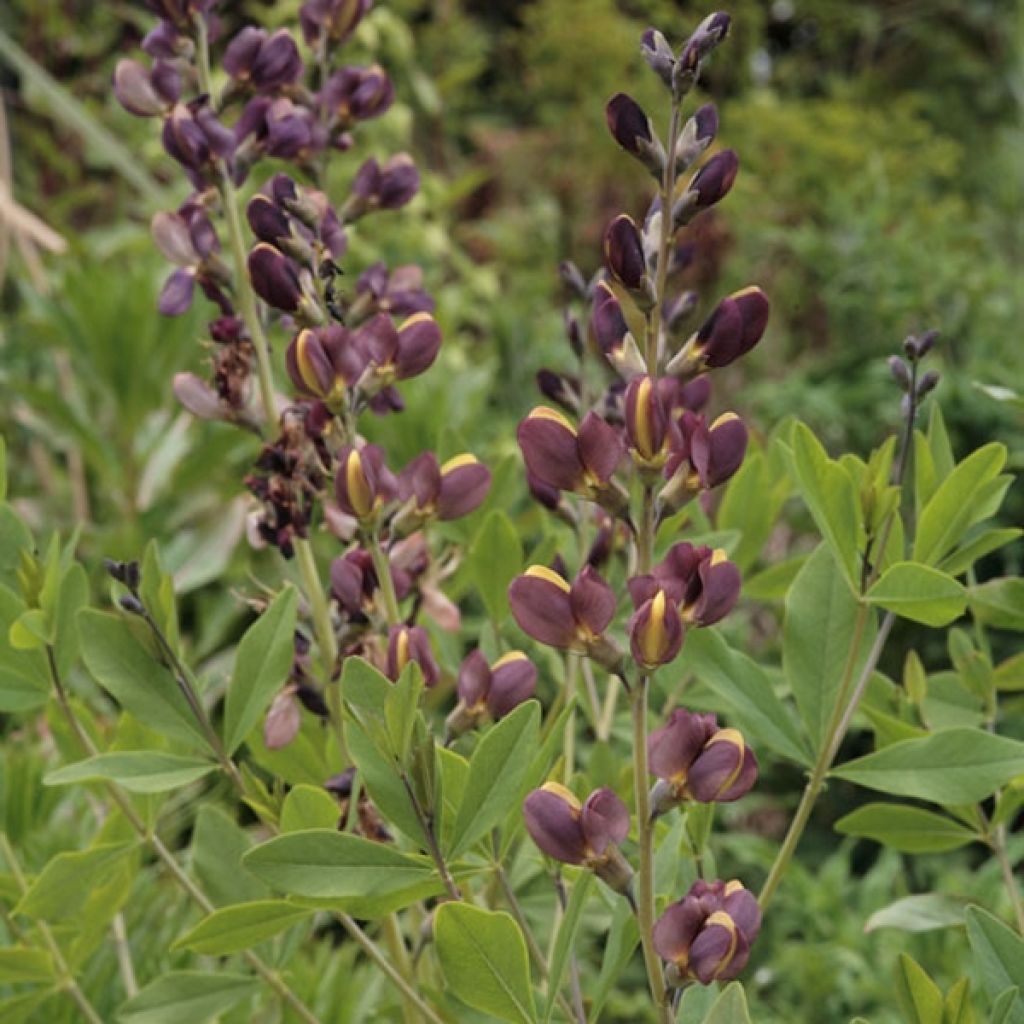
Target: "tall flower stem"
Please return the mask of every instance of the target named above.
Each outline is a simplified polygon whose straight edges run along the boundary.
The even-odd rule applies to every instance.
[[[651,816],[648,787],[649,774],[647,752],[649,675],[642,674],[631,694],[634,790],[639,850],[638,888],[636,910],[642,950],[650,988],[660,1020],[666,1024],[673,1020],[662,964],[653,944],[653,930],[655,917],[654,826]],[[656,268],[654,304],[646,316],[644,353],[647,373],[654,378],[658,371],[661,324],[661,307],[664,300],[672,235],[672,200],[675,183],[675,152],[681,121],[679,106],[673,102],[669,132],[666,163],[660,189],[661,219]],[[653,565],[656,524],[654,488],[648,484],[643,489],[641,513],[637,539],[637,567],[639,574],[648,573]]]

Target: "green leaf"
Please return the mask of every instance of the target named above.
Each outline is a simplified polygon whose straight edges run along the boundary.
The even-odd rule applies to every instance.
[[[988,1024],[1019,1024],[1024,1018],[1024,1005],[1020,997],[1021,990],[1014,986],[1005,990],[993,1001]]]
[[[995,1002],[1010,987],[1024,992],[1024,940],[1009,927],[993,915],[978,906],[970,906],[966,913],[968,939],[981,975],[983,984],[990,998]],[[1007,1001],[1015,1008],[1005,1019],[1015,1024],[1024,1021],[1024,1006],[1019,999]]]
[[[775,694],[768,676],[753,660],[731,649],[715,629],[690,630],[686,642],[687,666],[723,700],[729,704],[729,709],[750,739],[757,739],[783,756],[799,764],[810,766],[812,759],[805,741],[788,709]]]
[[[0,585],[0,712],[17,712],[31,710],[44,705],[49,697],[50,688],[49,669],[45,654],[39,649],[26,650],[15,648],[10,642],[9,631],[26,609],[25,602],[8,587]]]
[[[869,838],[899,851],[909,853],[941,852],[959,848],[981,838],[961,824],[943,815],[917,807],[888,803],[870,803],[841,818],[835,825],[835,829],[842,834]]]
[[[521,571],[523,563],[523,548],[518,532],[506,513],[498,509],[492,509],[487,515],[469,549],[468,560],[474,581],[492,620],[498,624],[508,617],[507,588],[514,577]]]
[[[540,707],[537,701],[530,700],[521,705],[491,728],[479,742],[471,757],[468,777],[452,833],[452,844],[448,856],[456,858],[501,821],[519,795],[519,787],[538,742]]]
[[[117,1017],[120,1024],[200,1024],[229,1009],[251,994],[256,987],[256,980],[249,976],[229,973],[219,970],[215,974],[192,971],[168,971],[146,986],[120,1007]]]
[[[874,912],[863,926],[866,933],[883,928],[891,928],[913,933],[925,932],[950,927],[961,927],[964,923],[964,905],[946,894],[940,893],[923,893],[902,898]]]
[[[752,1024],[744,991],[739,982],[734,981],[727,985],[718,998],[705,1018],[703,1024]]]
[[[943,1001],[941,991],[924,970],[910,956],[900,953],[896,974],[896,983],[898,999],[905,1018],[911,1024],[938,1024],[942,1021]]]
[[[936,569],[912,562],[899,562],[889,567],[867,592],[865,598],[869,603],[880,606],[902,617],[934,627],[947,625],[963,614],[966,607],[966,592],[962,585],[950,576]]]
[[[171,673],[145,650],[136,639],[127,620],[91,609],[85,609],[77,616],[84,660],[89,672],[122,706],[142,722],[170,737],[207,748],[207,741],[188,704]]]
[[[294,656],[294,637],[298,593],[290,586],[284,589],[246,632],[239,644],[232,676],[225,703],[224,740],[228,755],[234,753],[260,718],[288,677]]]
[[[220,956],[250,948],[311,916],[315,911],[284,900],[267,900],[225,907],[212,912],[188,932],[173,943],[172,949],[186,948],[201,954]]]
[[[1017,528],[991,528],[985,530],[972,539],[967,541],[955,551],[940,562],[938,568],[952,576],[958,576],[965,572],[980,558],[1024,536],[1024,530]]]
[[[415,842],[422,842],[423,832],[393,758],[382,752],[362,728],[350,722],[345,722],[344,733],[349,753],[357,769],[368,794],[389,823]]]
[[[43,950],[18,946],[0,948],[0,983],[44,982],[54,980],[56,976],[55,969],[50,954]]]
[[[972,453],[955,468],[938,487],[925,505],[919,518],[913,552],[914,561],[935,564],[954,548],[975,519],[977,499],[982,488],[999,474],[1006,460],[1006,447],[994,442],[985,445]]]
[[[191,848],[191,868],[206,894],[216,906],[221,906],[264,899],[270,895],[268,888],[243,865],[243,855],[253,847],[249,837],[222,809],[206,803],[198,809]]]
[[[514,1024],[532,1024],[536,1019],[528,967],[526,945],[519,927],[511,916],[502,912],[486,911],[463,903],[446,902],[436,910],[434,931],[435,941],[445,981],[455,996],[472,1007]]]
[[[0,435],[0,502],[5,501],[7,496],[8,481],[7,474],[7,452],[5,439]]]
[[[860,606],[841,575],[830,547],[822,543],[815,551],[801,569],[786,597],[783,642],[783,669],[816,753],[824,742],[844,678],[860,615]],[[874,637],[874,615],[867,630],[862,627],[855,669],[863,665]]]
[[[279,836],[250,850],[243,859],[247,868],[275,889],[310,900],[323,901],[362,918],[377,918],[422,899],[438,895],[445,889],[428,860],[399,852],[391,847],[349,834],[330,830],[314,829]]]
[[[1017,577],[1003,577],[969,587],[968,597],[972,612],[983,623],[992,627],[1020,631],[1024,631],[1024,579]]]
[[[15,907],[14,912],[39,920],[58,921],[76,917],[95,887],[101,884],[134,849],[134,844],[105,844],[92,847],[86,850],[61,853],[49,860]]]
[[[859,572],[858,561],[860,525],[857,497],[853,481],[845,469],[835,461],[831,460],[818,440],[806,425],[797,422],[792,433],[793,472],[802,496],[823,538],[828,542],[852,591],[857,593]]]
[[[1017,691],[1024,690],[1024,651],[1007,659],[996,666],[994,673],[994,681],[997,689],[1003,691]]]
[[[407,763],[421,695],[424,687],[422,673],[416,662],[409,661],[396,683],[392,685],[385,699],[384,714],[392,753],[398,763],[403,765]]]
[[[132,751],[100,754],[80,762],[57,769],[47,774],[44,779],[45,784],[53,786],[96,781],[112,781],[133,793],[150,794],[165,792],[197,781],[216,769],[216,764],[196,758],[152,751]]]
[[[946,995],[943,1006],[942,1024],[975,1024],[975,1019],[970,1000],[970,983],[968,978],[962,976],[950,989]]]
[[[987,798],[1017,775],[1024,773],[1024,742],[998,736],[981,729],[955,728],[938,732],[923,738],[901,741],[876,752],[847,763],[831,772],[833,776],[887,793],[949,805],[975,803]]]
[[[557,1001],[557,997],[581,921],[593,876],[590,871],[583,871],[576,880],[559,927],[550,963],[548,986],[549,992],[543,1018],[545,1024],[550,1021]]]
[[[292,788],[285,798],[280,815],[280,832],[287,833],[317,828],[329,829],[337,827],[340,816],[340,811],[338,803],[333,796],[324,789],[306,784],[299,784]]]

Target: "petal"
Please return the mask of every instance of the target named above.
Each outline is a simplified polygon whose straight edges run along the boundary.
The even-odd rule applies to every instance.
[[[191,305],[194,291],[195,277],[192,269],[180,268],[170,275],[165,282],[159,298],[158,309],[161,314],[171,316],[182,315]]]
[[[603,855],[609,844],[619,844],[624,841],[629,832],[630,818],[629,812],[622,800],[610,788],[602,787],[592,793],[583,805],[580,822],[588,845],[597,855]]]
[[[491,671],[483,654],[479,649],[475,649],[465,658],[460,666],[457,685],[457,691],[460,699],[467,708],[472,708],[487,697],[491,684]]]
[[[526,827],[536,845],[545,853],[555,859],[565,863],[580,864],[586,856],[586,845],[579,819],[579,813],[561,795],[544,788],[532,791],[527,797],[523,809]]]
[[[716,801],[737,779],[743,764],[745,746],[741,737],[735,730],[725,729],[718,732],[695,760],[688,773],[687,788],[696,800],[703,802]]]
[[[706,916],[695,899],[689,896],[668,906],[654,924],[653,933],[653,942],[655,950],[664,960],[683,964],[687,962],[691,945]]]
[[[441,479],[437,505],[438,517],[442,520],[451,520],[467,515],[478,507],[486,497],[491,483],[491,474],[488,468],[470,455],[460,455],[446,462],[441,469]]]
[[[488,709],[493,718],[499,719],[534,695],[536,686],[537,674],[536,668],[523,652],[513,651],[505,655],[491,667],[491,687],[487,699]]]
[[[580,457],[577,435],[569,422],[560,413],[538,406],[518,426],[517,437],[528,472],[542,483],[560,490],[573,490],[583,479],[584,467]]]
[[[564,587],[554,580],[561,578],[550,570],[535,566],[511,582],[508,592],[511,611],[521,629],[539,642],[559,648],[568,648],[577,641],[577,623],[573,614],[569,594],[569,585],[563,580]]]
[[[714,715],[693,714],[685,709],[676,709],[665,725],[651,733],[648,739],[648,760],[650,773],[659,778],[669,780],[676,776],[685,776],[717,728]]]
[[[749,943],[753,942],[759,933],[762,921],[762,916],[757,899],[737,881],[732,881],[726,884],[726,894],[723,904],[723,908],[734,921],[739,931]]]
[[[615,593],[592,566],[587,565],[579,574],[571,587],[570,598],[572,613],[577,622],[584,626],[596,635],[602,634],[614,618],[617,603]]]
[[[709,923],[701,930],[690,947],[689,970],[702,984],[709,984],[728,968],[737,948],[738,930],[719,923]]]
[[[741,768],[734,781],[721,792],[717,798],[717,802],[731,802],[738,799],[747,793],[756,782],[758,773],[758,763],[755,754],[749,747],[745,747]]]
[[[441,344],[441,331],[436,321],[429,313],[422,312],[414,314],[403,322],[398,329],[398,347],[396,361],[398,379],[407,379],[423,373],[433,364]]]
[[[610,479],[625,453],[625,446],[618,431],[594,412],[589,412],[581,423],[579,431],[579,454],[583,464],[604,484]]]

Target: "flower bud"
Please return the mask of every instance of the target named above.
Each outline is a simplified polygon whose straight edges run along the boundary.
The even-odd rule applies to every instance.
[[[254,290],[268,305],[281,311],[293,313],[297,311],[303,296],[298,273],[290,259],[266,242],[259,242],[249,254],[247,263],[250,279]]]
[[[710,146],[718,131],[718,118],[717,111],[713,103],[708,103],[699,108],[687,122],[679,136],[675,152],[675,174],[679,174],[695,160]]]
[[[380,65],[374,64],[367,68],[345,67],[334,73],[327,82],[320,95],[321,104],[343,127],[355,121],[366,120],[380,116],[390,108],[394,98],[394,89],[389,77]]]
[[[368,372],[373,378],[365,377],[361,384],[372,394],[396,380],[409,379],[425,372],[434,362],[441,344],[441,332],[436,320],[428,312],[418,312],[407,318],[396,328],[387,314],[377,314],[358,330],[359,345],[368,353],[370,365]]]
[[[904,340],[904,350],[908,358],[915,361],[921,358],[931,350],[939,335],[938,330],[932,329],[917,337],[910,335]]]
[[[639,467],[659,469],[665,463],[669,424],[669,413],[660,393],[655,379],[647,375],[633,377],[626,389],[625,414],[626,431],[632,457]]]
[[[255,236],[261,241],[280,249],[281,240],[289,238],[292,234],[291,223],[285,211],[269,197],[258,192],[249,202],[246,209],[248,222]]]
[[[659,31],[653,28],[648,28],[641,36],[641,54],[646,62],[668,87],[672,88],[673,73],[676,63],[674,54],[664,35]]]
[[[766,327],[770,308],[768,300],[760,288],[749,286],[721,300],[712,313],[698,331],[669,363],[667,373],[674,374],[692,372],[696,369],[725,367],[748,352],[760,341]]]
[[[726,149],[716,153],[697,171],[672,209],[673,225],[677,228],[685,224],[693,215],[714,205],[727,195],[735,180],[738,170],[738,158],[734,150]]]
[[[695,83],[699,75],[701,60],[726,37],[730,24],[730,16],[724,12],[716,12],[704,19],[683,47],[675,67],[672,81],[673,91],[677,99],[682,97]]]
[[[415,195],[419,188],[419,173],[410,156],[401,152],[382,165],[372,158],[366,161],[358,170],[352,185],[352,195],[346,205],[346,213],[350,220],[372,210],[381,209],[396,210],[407,204]]]
[[[164,61],[158,61],[152,72],[135,60],[123,59],[118,61],[114,72],[113,85],[116,98],[129,113],[142,117],[156,116],[166,113],[176,102],[180,93],[180,76],[172,65]]]
[[[372,0],[309,0],[301,6],[299,13],[300,23],[307,45],[314,46],[319,45],[321,33],[334,43],[342,43],[350,37],[362,19],[372,6]]]
[[[498,721],[532,696],[535,690],[537,674],[536,668],[522,651],[510,651],[489,667],[481,651],[475,649],[463,662],[459,672],[457,687],[459,702],[446,722],[449,736],[456,736],[480,723],[486,715]]]
[[[612,221],[605,234],[604,249],[607,266],[614,277],[642,304],[642,308],[649,308],[653,302],[653,285],[647,272],[642,240],[636,224],[628,215],[622,214]]]
[[[365,358],[351,339],[349,332],[341,325],[330,325],[326,327],[302,329],[293,339],[286,352],[286,367],[290,378],[299,393],[323,400],[330,408],[335,409],[344,398],[346,389],[354,384],[364,370]]]
[[[606,106],[606,118],[611,134],[622,148],[646,167],[657,179],[664,173],[665,158],[664,148],[654,132],[650,119],[637,102],[625,93],[617,93]]]
[[[917,386],[916,395],[917,399],[921,399],[936,387],[941,377],[937,371],[931,370],[925,373],[919,380]]]
[[[909,391],[911,384],[911,376],[909,368],[905,362],[897,356],[894,355],[888,358],[888,365],[893,377],[896,382],[904,392]]]
[[[705,985],[737,978],[749,959],[750,947],[760,930],[761,915],[756,898],[737,881],[708,883],[698,879],[682,900],[669,905],[653,926],[653,940],[656,951],[670,965],[665,977],[674,987],[695,980]]]

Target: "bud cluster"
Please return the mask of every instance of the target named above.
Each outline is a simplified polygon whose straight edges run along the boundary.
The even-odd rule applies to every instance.
[[[521,629],[538,643],[590,659],[630,685],[632,700],[647,701],[647,675],[676,661],[690,629],[712,626],[730,613],[739,598],[740,572],[724,550],[679,540],[655,556],[655,534],[668,518],[730,479],[743,463],[748,430],[734,411],[708,417],[709,372],[731,365],[756,347],[766,328],[770,304],[761,289],[750,286],[721,299],[694,328],[685,326],[699,304],[699,297],[672,284],[693,256],[693,244],[681,235],[694,218],[726,197],[738,173],[738,158],[732,150],[715,148],[720,123],[714,104],[704,104],[685,120],[679,103],[698,80],[702,62],[727,33],[730,18],[720,12],[707,18],[676,53],[662,34],[652,28],[642,35],[642,54],[668,90],[672,116],[669,136],[661,139],[648,112],[624,92],[612,97],[606,109],[608,128],[618,145],[648,171],[660,186],[641,221],[625,213],[613,218],[604,235],[604,268],[589,282],[574,264],[563,264],[561,277],[589,314],[566,313],[565,328],[578,372],[541,371],[537,378],[544,396],[559,407],[539,405],[519,424],[517,435],[531,491],[540,502],[573,526],[600,515],[611,524],[607,537],[624,530],[625,582],[633,614],[620,625],[612,543],[600,555],[609,572],[603,577],[589,557],[574,578],[560,558],[552,565],[532,565],[508,587],[511,611]],[[683,803],[733,802],[749,791],[757,778],[757,759],[736,728],[720,728],[716,716],[679,709],[648,737],[647,756],[635,763],[638,790],[636,834],[642,852],[656,817]],[[665,978],[670,985],[734,978],[745,963],[760,922],[756,901],[738,882],[699,884],[659,919],[651,941],[669,965]],[[523,807],[527,828],[539,849],[558,862],[585,866],[632,899],[632,871],[620,848],[630,834],[630,811],[611,790],[598,790],[582,803],[562,784],[548,783],[528,796]],[[605,387],[595,390],[587,372],[588,356],[600,366]],[[645,802],[644,769],[658,779]],[[628,645],[615,635],[622,624]]]

